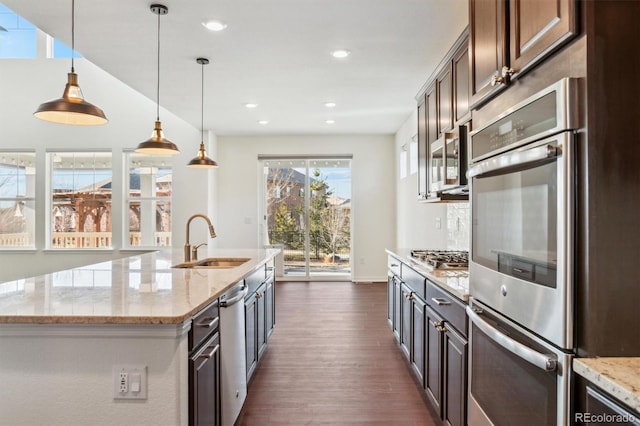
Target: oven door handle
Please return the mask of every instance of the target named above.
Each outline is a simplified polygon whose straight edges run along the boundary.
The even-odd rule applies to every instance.
[[[516,169],[526,165],[531,165],[540,162],[547,161],[556,157],[560,154],[561,150],[550,144],[546,144],[538,147],[522,151],[518,151],[508,154],[501,155],[481,162],[470,168],[467,173],[468,178],[476,177],[502,170],[507,170]]]
[[[484,320],[468,305],[466,311],[472,323],[476,326],[494,341],[507,350],[537,367],[545,371],[554,371],[557,367],[557,361],[553,355],[545,354],[540,353],[518,342],[502,333]]]

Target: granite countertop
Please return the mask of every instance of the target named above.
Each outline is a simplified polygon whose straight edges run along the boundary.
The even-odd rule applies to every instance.
[[[401,248],[386,249],[387,253],[397,258],[442,288],[463,301],[467,302],[469,298],[469,276],[468,269],[458,270],[432,270],[413,260],[411,256],[411,249]]]
[[[640,413],[640,357],[603,357],[601,358],[575,358],[573,362],[573,368],[575,373],[580,375],[611,395],[613,397],[637,412]]]
[[[168,250],[142,254],[24,279],[0,283],[0,323],[25,324],[179,324],[185,321],[220,296],[237,282],[280,253],[280,249],[216,250],[201,251],[200,258],[211,257],[250,258],[247,262],[237,267],[221,269],[191,269],[170,267],[182,262],[184,253],[181,249]]]

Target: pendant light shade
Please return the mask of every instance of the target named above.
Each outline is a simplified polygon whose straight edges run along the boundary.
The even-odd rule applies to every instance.
[[[72,0],[72,40],[71,71],[68,75],[68,80],[61,98],[46,102],[40,105],[34,115],[36,117],[43,120],[61,124],[80,125],[99,125],[106,124],[108,121],[102,109],[84,100],[82,92],[78,84],[78,79],[74,69],[75,35],[75,0]]]
[[[168,14],[168,7],[158,4],[153,4],[150,8],[151,12],[158,16],[158,22],[157,26],[158,30],[157,41],[157,66],[156,107],[156,119],[154,129],[151,137],[137,146],[135,152],[151,155],[174,155],[179,154],[179,150],[174,143],[164,137],[159,116],[159,99],[160,77],[160,16]]]
[[[204,65],[208,65],[209,60],[205,58],[197,58],[196,62],[202,66],[201,101],[201,127],[202,137],[199,150],[196,157],[191,160],[186,167],[193,168],[215,168],[219,165],[216,162],[207,156],[204,143],[204,127],[203,123],[204,109]]]

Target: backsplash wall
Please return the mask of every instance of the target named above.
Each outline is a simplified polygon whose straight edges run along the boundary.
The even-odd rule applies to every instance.
[[[470,219],[471,215],[469,203],[449,203],[447,206],[447,250],[469,250],[470,240]]]

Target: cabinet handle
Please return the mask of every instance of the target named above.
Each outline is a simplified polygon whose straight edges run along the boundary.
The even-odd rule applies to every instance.
[[[431,300],[438,305],[441,306],[451,305],[451,302],[441,298],[432,298]]]
[[[519,268],[514,267],[512,268],[513,270],[514,271],[518,273],[525,273],[525,271],[524,270]]]
[[[212,358],[219,349],[221,345],[217,344],[216,345],[210,352],[206,353],[202,353],[200,356],[204,358]]]
[[[497,75],[493,75],[490,82],[491,86],[495,86],[499,84],[508,84],[509,81],[511,76],[515,73],[515,69],[505,66],[503,66],[501,70],[501,75],[495,74]]]
[[[393,263],[389,266],[393,267],[397,267],[400,265]]]
[[[437,321],[439,322],[434,321],[430,321],[430,322],[434,327],[439,329],[443,325],[443,321]]]
[[[413,293],[409,293],[404,296],[407,300],[412,300],[413,298]]]
[[[216,318],[204,318],[202,322],[197,323],[196,326],[201,327],[209,328],[213,328],[218,325],[217,324],[219,321],[219,317],[214,317]]]

